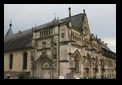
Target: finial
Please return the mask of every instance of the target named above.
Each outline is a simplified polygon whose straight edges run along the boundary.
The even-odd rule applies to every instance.
[[[9,25],[11,29],[12,24],[12,20],[10,20],[10,24]]]
[[[101,41],[101,39],[99,38],[100,43]]]
[[[59,17],[57,17],[57,20],[59,20]]]
[[[32,32],[34,30],[32,26]]]
[[[69,12],[71,10],[70,6],[69,8]]]
[[[69,6],[69,17],[71,14],[71,8]]]
[[[105,46],[109,45],[107,44],[109,43],[105,43]]]
[[[54,13],[54,20],[56,20],[56,13]]]
[[[71,21],[71,8],[69,6],[69,21]]]
[[[83,13],[85,14],[85,9],[83,9]]]
[[[59,17],[57,17],[57,22],[59,22]]]
[[[36,24],[35,26],[35,31],[36,29]]]

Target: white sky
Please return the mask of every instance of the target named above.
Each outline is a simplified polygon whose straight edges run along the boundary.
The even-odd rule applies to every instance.
[[[24,30],[29,29],[36,26],[52,21],[54,19],[54,15],[56,12],[56,17],[59,17],[59,19],[63,18],[68,17],[68,8],[71,7],[71,15],[80,14],[78,13],[83,13],[83,9],[85,9],[87,16],[91,33],[93,33],[95,36],[97,33],[98,38],[100,38],[106,43],[108,43],[108,47],[113,51],[116,52],[116,4],[4,4],[4,36],[9,28],[10,19],[11,21],[12,19],[12,29],[14,33],[18,32],[19,30],[23,31]]]

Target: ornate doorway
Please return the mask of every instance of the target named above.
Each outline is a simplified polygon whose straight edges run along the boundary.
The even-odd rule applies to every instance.
[[[50,79],[51,77],[51,73],[50,64],[47,62],[45,62],[42,66],[42,75],[43,79]]]
[[[50,79],[51,77],[52,72],[51,71],[52,60],[51,59],[46,57],[46,56],[39,58],[37,62],[37,69],[36,73],[37,71],[36,76],[37,78],[46,79]]]

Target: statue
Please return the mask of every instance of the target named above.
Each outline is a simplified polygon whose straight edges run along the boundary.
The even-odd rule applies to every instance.
[[[75,67],[75,64],[74,59],[75,58],[71,57],[71,67]]]
[[[37,45],[36,44],[35,40],[32,40],[32,46],[33,48]]]

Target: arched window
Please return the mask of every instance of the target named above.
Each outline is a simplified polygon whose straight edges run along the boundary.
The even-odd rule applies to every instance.
[[[23,69],[27,69],[27,52],[24,52],[23,55]]]
[[[10,54],[9,63],[9,69],[12,69],[13,63],[13,54]]]
[[[79,72],[79,60],[78,55],[76,55],[74,60],[75,62],[75,71],[78,72]]]

